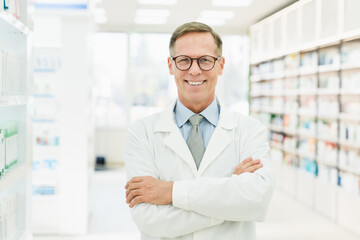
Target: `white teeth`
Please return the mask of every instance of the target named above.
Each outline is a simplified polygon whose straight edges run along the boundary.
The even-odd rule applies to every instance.
[[[206,81],[197,82],[193,82],[187,81],[190,85],[197,86],[195,85],[200,85]]]

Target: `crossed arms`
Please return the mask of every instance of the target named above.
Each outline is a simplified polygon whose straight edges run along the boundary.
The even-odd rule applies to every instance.
[[[142,203],[146,203],[158,205],[164,205],[171,204],[172,202],[173,182],[168,182],[161,180],[155,178],[150,176],[140,176],[138,177],[134,177],[128,181],[125,187],[126,191],[126,202],[131,209],[137,204]],[[263,166],[259,159],[253,160],[252,157],[248,157],[237,166],[233,174],[238,175],[247,172],[252,173],[257,170]]]
[[[139,229],[142,233],[153,236],[173,238],[191,233],[220,224],[226,221],[263,221],[271,196],[273,184],[270,167],[267,160],[268,150],[266,129],[256,126],[247,142],[256,142],[249,147],[245,143],[243,155],[253,156],[239,163],[231,176],[218,178],[208,177],[170,182],[159,180],[159,174],[152,158],[153,152],[150,141],[148,141],[145,127],[138,126],[129,131],[124,156],[127,175],[130,179],[126,185],[126,200],[130,207],[133,218]]]

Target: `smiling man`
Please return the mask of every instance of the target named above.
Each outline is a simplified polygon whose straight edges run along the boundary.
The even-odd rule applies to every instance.
[[[268,157],[267,130],[256,119],[227,111],[215,94],[215,90],[219,75],[222,75],[226,59],[222,55],[222,40],[208,25],[192,21],[179,27],[174,32],[170,41],[170,55],[168,59],[169,73],[175,77],[178,93],[178,98],[174,104],[162,112],[140,120],[131,126],[128,133],[124,153],[125,164],[128,181],[126,185],[126,200],[131,210],[133,218],[141,233],[143,240],[181,239],[186,240],[228,240],[241,239],[252,240],[256,238],[254,221],[263,221],[266,214],[273,188],[273,179]]]

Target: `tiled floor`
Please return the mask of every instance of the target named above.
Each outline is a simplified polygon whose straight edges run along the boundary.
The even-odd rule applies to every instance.
[[[124,186],[126,181],[123,169],[103,171],[96,171],[92,178],[91,201],[91,207],[92,211],[89,223],[89,234],[85,236],[34,236],[34,240],[135,240],[139,240],[139,234],[134,223],[132,222],[129,210],[125,202],[125,195]],[[296,201],[283,192],[276,190],[274,193],[268,216],[265,222],[257,224],[258,240],[352,240],[359,240],[360,236],[356,236],[350,233],[343,228],[312,211],[310,209]]]

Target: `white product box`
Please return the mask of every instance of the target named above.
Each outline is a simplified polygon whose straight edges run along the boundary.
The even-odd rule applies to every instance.
[[[4,57],[4,50],[0,49],[0,96],[2,93],[4,88],[3,85],[5,84],[4,67],[5,60]],[[1,6],[3,5],[2,0],[0,0],[0,4]],[[1,12],[1,7],[0,10]]]
[[[5,164],[5,142],[4,133],[3,129],[0,129],[0,174],[1,176],[4,172]]]

